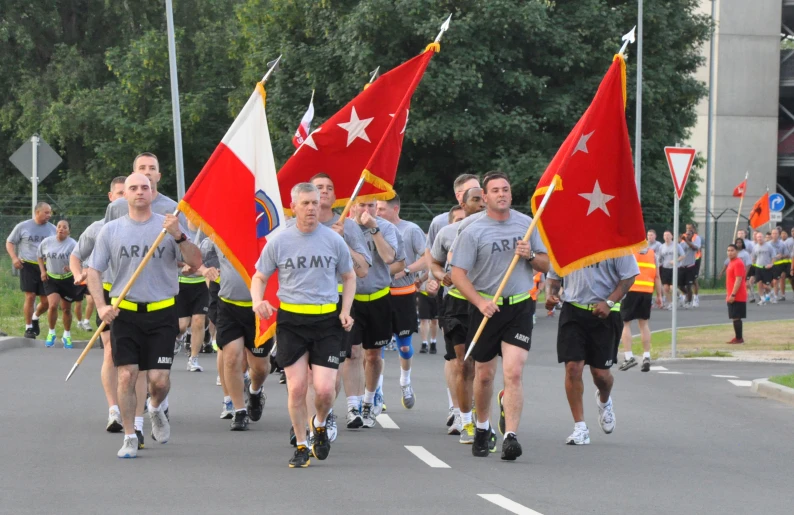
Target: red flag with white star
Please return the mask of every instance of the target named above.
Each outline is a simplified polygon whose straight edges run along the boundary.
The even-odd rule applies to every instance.
[[[537,224],[538,230],[548,250],[552,265],[558,274],[563,275],[608,258],[631,255],[646,245],[644,221],[635,183],[633,160],[625,118],[626,81],[625,60],[618,54],[601,83],[593,101],[560,148],[541,178],[532,199],[532,211],[536,211],[549,185],[556,179],[557,184]]]
[[[747,181],[747,179],[746,179],[734,189],[733,194],[734,197],[738,197],[743,198],[746,191]]]
[[[393,187],[409,113],[411,99],[432,57],[441,47],[434,42],[421,54],[384,74],[307,137],[294,154],[279,171],[278,178],[283,206],[290,206],[290,191],[295,184],[308,181],[319,172],[330,176],[334,183],[337,199],[334,207],[344,206],[351,196],[359,179],[363,176],[366,181],[358,196],[359,200],[391,199],[394,195]]]

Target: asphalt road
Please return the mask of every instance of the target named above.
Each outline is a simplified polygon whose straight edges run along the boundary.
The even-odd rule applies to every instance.
[[[278,513],[477,514],[489,513],[556,514],[603,513],[617,514],[724,513],[790,514],[794,499],[790,481],[794,470],[794,408],[752,394],[743,381],[791,371],[794,365],[681,360],[659,362],[650,373],[616,371],[614,395],[617,428],[608,436],[599,429],[592,385],[586,383],[585,408],[592,444],[581,448],[563,445],[573,426],[563,388],[563,371],[555,352],[556,319],[541,318],[534,332],[532,351],[524,374],[525,405],[519,436],[525,454],[514,463],[501,462],[498,453],[479,459],[445,431],[447,402],[442,370],[443,355],[416,355],[412,377],[418,403],[410,412],[399,404],[397,353],[387,353],[385,389],[388,418],[371,430],[341,430],[327,461],[313,460],[309,469],[289,469],[288,419],[285,389],[270,375],[265,385],[268,398],[263,418],[246,433],[229,432],[228,421],[220,420],[222,393],[215,383],[214,356],[202,355],[203,373],[187,373],[183,354],[173,368],[170,401],[172,436],[168,445],[152,443],[146,421],[147,446],[135,461],[115,458],[123,438],[104,432],[107,411],[99,380],[100,352],[92,352],[68,384],[62,381],[78,354],[76,350],[34,348],[0,351],[0,514],[95,514],[122,513],[215,514],[241,511]],[[700,309],[680,313],[681,327],[726,322],[725,304],[717,298],[703,301]],[[794,304],[749,308],[750,320],[791,317]],[[653,312],[653,329],[669,326],[670,313]],[[335,407],[341,416],[346,406],[342,397]]]

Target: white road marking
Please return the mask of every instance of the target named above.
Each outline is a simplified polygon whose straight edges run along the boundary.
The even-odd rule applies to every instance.
[[[382,414],[376,417],[376,421],[384,428],[387,429],[399,429],[399,426],[386,414]]]
[[[428,465],[433,468],[451,468],[450,466],[439,459],[432,454],[423,447],[421,446],[405,446],[406,449]]]
[[[478,496],[511,512],[518,515],[543,515],[538,512],[513,501],[499,494],[478,494]]]
[[[669,370],[665,367],[661,366],[651,366],[650,369],[650,371],[664,371]]]
[[[751,387],[752,385],[752,381],[748,380],[729,379],[728,382],[729,382],[736,386],[741,387]]]
[[[719,378],[734,379],[738,378],[738,376],[732,375],[723,375],[713,374],[712,377]]]
[[[663,374],[676,375],[680,375],[684,373],[677,371],[661,371],[658,373]]]

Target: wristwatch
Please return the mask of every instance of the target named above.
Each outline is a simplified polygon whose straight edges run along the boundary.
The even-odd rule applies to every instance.
[[[410,275],[411,273],[411,272],[407,266],[403,271],[406,276]]]
[[[380,228],[376,226],[375,228],[372,228],[368,231],[373,235],[374,235],[380,232]]]
[[[187,241],[188,239],[187,235],[184,233],[182,233],[180,237],[176,239],[177,244],[181,244],[183,242]]]
[[[615,305],[615,302],[610,300],[606,300],[605,302],[611,310]]]
[[[530,252],[529,256],[528,261],[531,262],[535,259],[536,255],[535,251],[534,250],[530,250]]]

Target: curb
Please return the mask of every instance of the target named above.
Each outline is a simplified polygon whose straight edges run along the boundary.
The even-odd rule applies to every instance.
[[[26,348],[39,348],[46,349],[44,340],[33,339],[21,337],[2,337],[0,340],[0,352],[17,349]],[[83,340],[78,341],[73,341],[73,350],[78,349],[84,349],[88,342]],[[57,344],[52,349],[63,349],[63,345]],[[92,350],[100,347],[96,343],[92,348]]]
[[[767,378],[752,380],[751,391],[768,398],[789,404],[794,406],[794,389],[785,386],[770,382]]]

